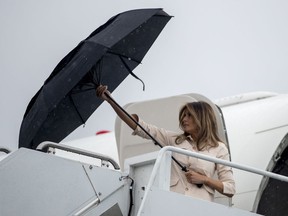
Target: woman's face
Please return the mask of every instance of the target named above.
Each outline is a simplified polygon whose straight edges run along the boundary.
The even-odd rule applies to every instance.
[[[198,132],[197,127],[195,123],[194,119],[190,113],[189,114],[188,110],[184,110],[183,114],[182,123],[181,121],[182,127],[184,131],[185,132],[189,134],[194,138],[195,138]]]

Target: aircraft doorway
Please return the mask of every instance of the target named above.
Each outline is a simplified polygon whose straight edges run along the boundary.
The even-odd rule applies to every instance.
[[[288,215],[288,196],[287,198],[288,191],[288,187],[287,183],[275,179],[271,179],[264,177],[260,185],[259,189],[254,206],[254,210],[257,209],[256,212],[262,215],[270,216],[279,216]],[[286,135],[278,147],[271,160],[268,167],[268,171],[282,175],[288,176],[288,133]]]

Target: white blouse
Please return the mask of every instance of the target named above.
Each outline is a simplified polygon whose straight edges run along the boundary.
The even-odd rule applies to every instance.
[[[223,184],[223,192],[227,194],[235,194],[235,182],[233,176],[232,168],[222,165],[192,157],[190,157],[176,153],[173,153],[173,157],[189,170],[192,170],[197,172],[208,177],[212,178],[216,175]],[[217,147],[211,147],[204,150],[198,152],[196,144],[192,139],[188,139],[184,141],[180,144],[176,144],[175,141],[176,137],[180,134],[174,132],[168,131],[150,124],[145,123],[142,119],[139,119],[139,124],[158,141],[161,145],[165,146],[166,145],[173,146],[199,153],[225,160],[229,160],[229,153],[227,148],[224,143],[220,142]],[[170,190],[179,193],[187,195],[206,200],[213,201],[214,197],[215,190],[205,185],[199,188],[194,184],[188,183],[184,173],[179,166],[173,160],[172,164],[171,173]],[[141,138],[150,139],[150,137],[138,126],[133,133],[133,135],[137,135],[143,137]]]

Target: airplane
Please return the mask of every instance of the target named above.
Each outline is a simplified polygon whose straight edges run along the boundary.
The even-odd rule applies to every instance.
[[[168,204],[172,201],[179,203],[178,215],[190,215],[193,208],[193,215],[211,215],[211,213],[226,215],[284,215],[288,214],[287,184],[288,180],[287,176],[288,144],[287,138],[288,124],[288,95],[271,92],[252,92],[223,98],[213,101],[202,95],[193,93],[127,104],[123,108],[129,113],[137,113],[148,122],[173,131],[179,131],[178,124],[178,110],[185,102],[201,100],[210,103],[216,113],[220,137],[228,146],[231,157],[231,163],[236,183],[236,193],[232,199],[219,194],[216,195],[215,203],[206,202],[170,192],[168,188],[169,166],[160,159],[169,161],[169,153],[166,159],[166,151],[178,151],[174,149],[160,148],[151,141],[130,135],[133,131],[117,117],[115,124],[115,131],[101,131],[95,136],[64,142],[59,144],[48,141],[40,144],[36,151],[21,148],[15,152],[6,151],[6,155],[0,162],[0,215],[18,215],[35,215],[40,212],[44,215],[155,215],[163,214],[172,215],[175,210]],[[47,189],[42,191],[36,188],[41,185]],[[93,186],[92,194],[87,185]],[[69,193],[68,201],[62,201]],[[95,158],[100,160],[95,164]],[[79,198],[87,197],[84,201]],[[58,201],[52,202],[55,197]],[[32,199],[28,203],[27,198]],[[49,204],[44,200],[50,200]]]

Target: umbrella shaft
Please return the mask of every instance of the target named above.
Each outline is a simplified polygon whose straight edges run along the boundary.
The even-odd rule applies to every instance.
[[[104,93],[106,96],[107,97],[120,109],[121,109],[122,112],[127,116],[138,126],[153,140],[154,144],[159,146],[159,147],[163,148],[163,145],[162,145],[147,131],[137,122],[139,121],[137,121],[128,113],[109,95],[106,93]],[[172,156],[172,158],[181,169],[182,171],[186,172],[188,171],[186,167],[187,166],[184,166],[177,160]]]

